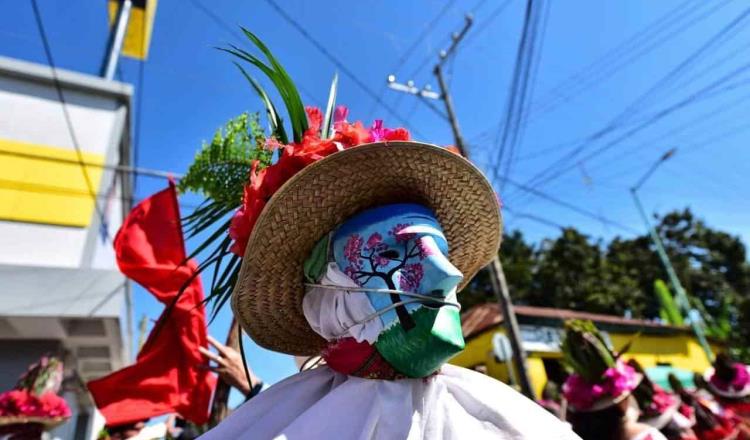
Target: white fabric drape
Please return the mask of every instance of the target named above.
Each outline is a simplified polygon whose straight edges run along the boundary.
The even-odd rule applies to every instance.
[[[308,322],[313,330],[328,341],[348,336],[355,338],[359,342],[366,341],[371,344],[377,341],[378,335],[384,330],[381,320],[377,317],[367,320],[375,311],[366,294],[361,292],[355,292],[349,293],[343,290],[335,290],[313,287],[308,289],[303,299],[303,312]],[[333,286],[359,287],[353,280],[339,269],[336,263],[329,263],[325,274],[318,284]]]
[[[461,439],[578,439],[569,427],[536,404],[500,382],[476,372],[446,364],[438,374],[425,379],[407,379],[392,381],[366,379],[344,375],[323,367],[297,374],[269,388],[239,408],[218,426],[200,438],[205,440],[246,439],[327,440],[371,439],[375,440],[426,439],[456,440]]]

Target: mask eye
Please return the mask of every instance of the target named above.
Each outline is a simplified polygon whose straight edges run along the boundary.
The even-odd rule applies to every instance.
[[[395,250],[387,250],[377,254],[381,257],[386,258],[391,260],[398,259],[399,257],[399,252]]]

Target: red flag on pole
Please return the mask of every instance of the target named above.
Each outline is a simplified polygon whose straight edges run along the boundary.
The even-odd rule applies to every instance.
[[[177,413],[182,417],[197,424],[203,424],[208,420],[210,400],[216,381],[214,374],[198,367],[206,362],[198,350],[199,346],[207,346],[205,311],[202,302],[204,298],[200,277],[195,277],[175,303],[179,290],[196,271],[198,265],[192,260],[183,265],[186,256],[175,187],[170,181],[170,186],[138,204],[128,215],[114,241],[117,263],[122,273],[140,284],[168,307],[162,314],[137,357],[135,364],[88,383],[88,387],[99,409],[105,417],[109,426],[129,423],[168,413]]]

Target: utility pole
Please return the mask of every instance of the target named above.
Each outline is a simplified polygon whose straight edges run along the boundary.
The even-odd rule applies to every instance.
[[[113,80],[119,59],[132,9],[132,0],[122,0],[119,7],[116,19],[113,25],[108,43],[106,56],[101,69],[101,76],[107,80]]]
[[[532,400],[536,398],[528,373],[526,361],[526,354],[522,345],[520,332],[510,296],[502,264],[497,254],[489,266],[491,281],[491,286],[499,304],[505,328],[513,353],[513,363],[515,371],[522,393]],[[451,96],[443,75],[442,65],[454,51],[473,23],[472,15],[467,15],[464,26],[460,32],[453,34],[451,46],[446,50],[442,50],[439,55],[439,62],[435,65],[433,72],[437,79],[440,90],[439,94],[434,92],[427,86],[421,89],[417,88],[411,80],[404,84],[397,83],[394,75],[388,75],[388,86],[394,90],[411,94],[423,99],[442,99],[453,132],[455,145],[463,157],[469,159],[469,151],[461,133]]]
[[[654,227],[650,223],[647,215],[637,194],[638,190],[653,173],[657,167],[667,160],[672,157],[677,149],[673,148],[665,153],[641,178],[636,185],[630,189],[634,202],[654,244],[660,260],[666,271],[671,284],[676,294],[678,304],[684,317],[688,318],[692,329],[710,363],[713,362],[713,352],[706,338],[704,330],[701,324],[700,313],[690,306],[688,297],[676,273],[662,242],[661,238]]]

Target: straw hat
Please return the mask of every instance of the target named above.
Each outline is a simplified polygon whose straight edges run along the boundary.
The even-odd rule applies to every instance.
[[[616,396],[607,396],[600,399],[595,402],[588,408],[577,408],[573,405],[569,403],[568,407],[572,412],[587,413],[596,412],[610,407],[620,403],[632,395],[632,390],[628,390],[623,392]],[[634,388],[643,380],[643,375],[639,373],[635,373],[634,380]]]
[[[388,142],[363,145],[338,152],[309,165],[296,174],[277,191],[264,208],[253,229],[243,259],[239,278],[232,294],[232,308],[243,329],[260,345],[269,349],[295,355],[310,355],[319,352],[326,342],[310,328],[303,314],[302,301],[305,291],[303,284],[303,265],[315,244],[326,234],[353,215],[366,209],[392,203],[419,203],[431,208],[441,224],[450,247],[449,259],[464,275],[464,285],[496,255],[499,248],[502,224],[498,200],[490,184],[478,169],[465,159],[442,148],[417,142]]]
[[[713,381],[716,372],[714,367],[710,367],[704,374],[704,378],[707,384],[709,391],[721,397],[732,399],[741,399],[750,396],[750,382],[746,383],[741,389],[737,389],[730,387],[726,389],[722,389],[716,386]],[[742,367],[750,374],[750,366],[743,365]]]

